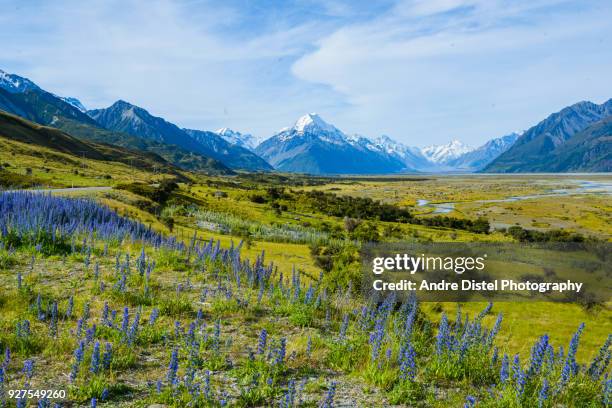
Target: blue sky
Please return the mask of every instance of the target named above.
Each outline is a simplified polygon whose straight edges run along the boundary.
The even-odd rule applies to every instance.
[[[344,131],[372,136],[386,134],[410,145],[421,146],[458,139],[476,146],[491,138],[529,127],[549,114],[582,99],[601,103],[612,96],[612,1],[531,0],[527,1],[478,0],[288,1],[110,0],[0,1],[0,68],[32,79],[45,89],[61,95],[78,97],[88,108],[106,107],[118,99],[125,99],[184,127],[207,129],[228,127],[264,138],[291,124],[304,113],[315,112]]]

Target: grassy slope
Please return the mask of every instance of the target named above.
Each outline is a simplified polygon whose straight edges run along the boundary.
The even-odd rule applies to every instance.
[[[165,178],[167,175],[157,174],[144,170],[135,168],[123,163],[80,158],[71,154],[61,153],[51,149],[10,140],[0,137],[0,162],[4,166],[9,165],[1,172],[8,176],[16,175],[17,180],[28,182],[32,181],[36,185],[45,185],[61,187],[80,186],[111,186],[118,182],[125,182],[136,181],[149,182]],[[32,170],[31,175],[26,173],[27,168]],[[7,177],[7,179],[15,179],[15,177]],[[23,185],[17,181],[16,185]]]
[[[158,171],[177,174],[177,169],[156,154],[138,151],[107,144],[94,143],[78,139],[55,128],[42,126],[19,117],[0,111],[0,137],[6,139],[27,144],[36,147],[45,148],[49,151],[70,155],[76,157],[72,161],[84,159],[91,159],[99,161],[105,161],[120,162],[141,169],[152,171]]]
[[[169,162],[186,169],[203,172],[209,174],[232,174],[231,170],[221,163],[213,159],[187,151],[176,146],[164,144],[138,138],[119,132],[115,132],[104,129],[86,114],[51,94],[43,91],[31,91],[23,93],[10,93],[0,88],[0,109],[14,114],[42,125],[52,126],[79,138],[100,143],[108,143],[126,148],[149,152],[163,157]]]

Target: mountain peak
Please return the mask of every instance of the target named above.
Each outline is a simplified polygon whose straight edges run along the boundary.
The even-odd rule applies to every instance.
[[[299,118],[295,123],[293,129],[298,132],[304,133],[305,132],[310,132],[320,130],[328,132],[333,132],[338,130],[335,127],[324,121],[318,114],[314,113],[309,113]]]
[[[223,139],[232,144],[252,150],[258,145],[258,139],[250,134],[244,134],[226,127],[218,129],[214,132],[223,138]]]
[[[30,80],[15,74],[11,74],[4,71],[0,69],[0,88],[12,93],[22,93],[31,90],[40,90],[40,87]]]
[[[137,106],[130,103],[124,100],[120,99],[119,99],[110,106],[110,108],[114,108],[125,109],[137,107]]]
[[[449,143],[442,145],[434,145],[423,148],[422,151],[423,155],[427,157],[431,161],[438,164],[445,164],[454,159],[474,149],[466,145],[457,139],[452,139]]]

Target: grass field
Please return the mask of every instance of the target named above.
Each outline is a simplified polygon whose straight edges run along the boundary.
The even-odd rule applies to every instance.
[[[264,253],[264,264],[274,263],[267,285],[284,277],[283,286],[296,288],[294,270],[300,274],[298,303],[274,284],[267,290],[242,286],[249,276],[243,269],[239,278],[229,265],[195,261],[185,252],[157,250],[145,244],[147,256],[156,262],[155,273],[146,282],[137,275],[128,276],[123,290],[116,255],[129,253],[133,263],[143,247],[139,244],[111,244],[107,252],[102,241],[91,243],[66,255],[40,255],[32,245],[13,251],[6,247],[0,249],[0,343],[14,348],[14,359],[9,368],[10,381],[21,381],[20,366],[29,355],[40,369],[30,385],[45,385],[60,377],[72,400],[84,404],[107,388],[111,395],[107,406],[145,406],[157,403],[179,406],[195,399],[187,383],[173,387],[166,380],[172,347],[180,349],[179,375],[187,375],[193,366],[200,386],[208,370],[215,399],[198,399],[196,406],[220,406],[221,399],[237,406],[274,406],[290,392],[292,379],[301,385],[302,406],[317,406],[332,392],[338,404],[373,406],[395,403],[401,406],[462,406],[467,395],[475,395],[483,407],[520,406],[507,403],[512,388],[496,388],[503,403],[490,398],[482,384],[492,382],[501,362],[486,363],[493,351],[480,338],[473,346],[472,367],[452,364],[434,355],[436,333],[444,315],[453,320],[459,304],[423,302],[414,341],[418,370],[407,395],[400,365],[383,359],[384,352],[400,358],[403,341],[393,329],[405,315],[390,313],[378,364],[369,359],[374,347],[369,334],[376,332],[376,324],[360,329],[359,309],[366,305],[358,293],[347,294],[345,277],[360,277],[359,236],[347,228],[347,218],[317,210],[304,192],[316,190],[343,196],[372,198],[411,210],[418,217],[432,217],[431,209],[416,206],[417,200],[457,203],[454,210],[446,215],[462,219],[487,218],[493,227],[518,224],[529,229],[565,228],[610,241],[610,195],[581,194],[559,198],[541,197],[516,202],[484,203],[478,200],[501,199],[516,195],[532,195],[574,186],[563,176],[457,176],[396,180],[334,180],[306,185],[289,182],[280,193],[278,184],[235,177],[208,177],[192,174],[193,183],[182,183],[161,203],[122,188],[99,192],[78,191],[61,195],[96,200],[121,215],[139,221],[157,232],[174,235],[181,243],[203,245],[213,239],[226,249],[243,241],[241,256],[252,261]],[[493,328],[498,312],[503,314],[502,326],[493,344],[501,355],[518,355],[522,362],[529,361],[533,346],[545,332],[556,351],[562,345],[566,350],[580,323],[586,323],[575,358],[579,364],[589,364],[612,330],[612,311],[606,302],[588,309],[577,304],[524,302],[495,304],[480,321],[477,317],[487,304],[476,302],[459,305],[476,327]],[[89,313],[96,322],[102,316],[105,302],[118,313],[127,305],[131,323],[137,313],[147,323],[154,308],[162,311],[155,327],[142,326],[131,350],[125,343],[127,334],[116,327],[100,329],[99,339],[118,348],[111,372],[103,376],[87,374],[87,367],[80,369],[76,383],[68,380],[69,363],[78,344],[76,316],[60,321],[56,340],[48,341],[49,321],[39,319],[35,313],[37,292],[47,303],[53,299],[63,311],[72,295],[77,316],[88,303]],[[150,184],[168,177],[128,168],[121,164],[89,160],[64,163],[62,155],[28,154],[26,147],[12,144],[10,154],[0,155],[0,161],[8,163],[6,170],[57,186],[118,186],[136,182]],[[514,240],[502,232],[481,233],[461,229],[437,227],[402,221],[382,221],[374,216],[354,221],[354,226],[367,226],[367,235],[381,242],[497,242]],[[250,364],[247,349],[255,349],[262,329],[271,337],[270,352],[273,357],[283,338],[284,358],[280,369],[267,359]],[[192,362],[187,356],[193,352],[184,337],[199,308],[205,314],[197,335],[204,361]],[[600,392],[596,386],[583,379],[589,388],[557,398],[561,406],[573,406]],[[315,308],[306,292],[310,284],[319,288],[320,271],[324,270],[322,284],[334,294]],[[33,335],[23,345],[14,328],[28,318]],[[276,231],[319,231],[311,235],[265,236]],[[273,377],[271,385],[252,374],[255,367]],[[201,210],[213,213],[215,222],[202,223]],[[218,345],[213,342],[217,320],[222,327]],[[20,271],[24,291],[16,287],[16,271]],[[548,376],[560,375],[561,366],[551,366]],[[163,383],[161,392],[154,391],[159,378]],[[588,179],[609,181],[605,176],[595,176]],[[174,332],[177,321],[184,334]],[[84,365],[91,363],[87,353]]]

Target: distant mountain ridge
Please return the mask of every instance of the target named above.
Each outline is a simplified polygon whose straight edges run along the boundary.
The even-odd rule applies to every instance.
[[[510,148],[516,141],[522,133],[514,132],[511,134],[490,140],[483,145],[458,156],[451,160],[447,161],[447,165],[459,171],[478,171],[482,169],[501,154]]]
[[[218,135],[212,132],[184,129],[159,117],[154,116],[144,109],[121,100],[116,102],[108,108],[87,111],[88,115],[106,128],[146,139],[150,139],[162,143],[170,145],[176,145],[186,150],[212,158],[221,162],[232,168],[248,170],[273,170],[270,165],[250,151],[244,148],[230,144]]]
[[[220,136],[229,143],[248,149],[253,151],[257,146],[259,144],[260,140],[250,134],[244,134],[233,130],[228,128],[220,128],[214,132]]]
[[[263,159],[255,154],[251,150],[237,144],[232,144],[218,134],[213,132],[190,129],[183,129],[187,134],[199,143],[207,148],[208,155],[216,159],[225,163],[232,168],[237,169],[255,171],[270,171],[274,168]]]
[[[585,169],[593,169],[592,165],[586,161],[580,164],[574,162],[571,167],[565,168],[552,160],[574,143],[565,146],[577,135],[599,122],[612,116],[612,98],[600,105],[585,101],[577,103],[552,114],[542,121],[529,129],[516,141],[512,147],[503,153],[482,170],[489,172],[519,172],[542,171],[579,171]],[[604,139],[609,138],[612,134],[606,134],[607,125],[598,129],[600,130],[590,134]],[[605,152],[601,151],[597,158],[600,163],[605,163],[606,159],[602,159],[601,154],[605,156]],[[605,165],[599,171],[609,171]],[[590,156],[582,154],[582,158]],[[598,133],[603,130],[603,134]],[[591,160],[596,159],[591,156]],[[559,170],[550,170],[554,168]]]
[[[433,163],[444,165],[464,154],[468,153],[474,149],[455,139],[447,144],[441,145],[432,145],[421,149],[422,154]]]

